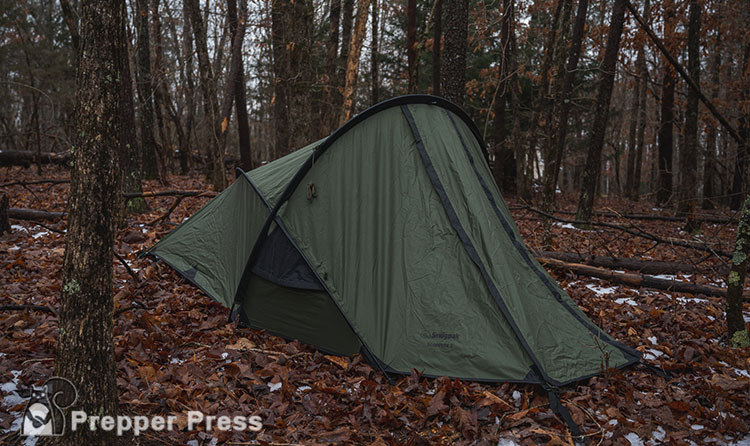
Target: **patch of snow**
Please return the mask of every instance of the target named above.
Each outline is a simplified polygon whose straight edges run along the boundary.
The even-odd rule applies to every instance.
[[[618,421],[617,419],[613,419],[608,422],[608,424],[609,424],[613,426],[614,426],[618,425]]]
[[[653,345],[657,345],[657,338],[654,336],[650,336],[652,337],[648,337],[648,339]]]
[[[435,389],[430,389],[428,390],[427,390],[426,394],[429,395],[434,395],[435,393]]]
[[[569,223],[565,223],[555,222],[554,225],[565,229],[578,229],[573,226],[573,225]]]
[[[176,364],[180,365],[184,363],[186,361],[178,358],[171,358],[170,363],[171,364]]]
[[[9,248],[8,247],[8,251],[15,251],[20,249],[20,247],[13,245],[15,246],[13,246]]]
[[[29,436],[25,438],[23,445],[26,446],[35,446],[38,440],[38,437],[33,436]]]
[[[517,401],[520,400],[521,396],[521,393],[517,390],[513,392],[512,397],[513,399]]]
[[[644,356],[644,359],[649,360],[654,360],[663,355],[664,353],[661,351],[655,349],[649,348],[646,352]]]
[[[199,446],[199,444],[197,440],[190,440],[185,444],[188,446]]]
[[[28,230],[24,227],[20,225],[11,225],[11,229],[16,230],[28,232]]]
[[[278,390],[282,387],[282,383],[280,382],[278,383],[268,383],[268,386],[270,390],[270,392],[273,392]]]
[[[308,390],[311,390],[311,388],[312,387],[304,385],[306,386],[301,386],[296,389],[298,393],[299,392],[304,392]]]
[[[729,446],[750,446],[750,434],[743,439],[741,439],[736,442],[731,442]]]
[[[228,353],[227,352],[223,352],[221,355],[222,359],[226,359],[228,357]]]
[[[146,234],[148,232],[146,228],[142,228],[142,233]]]
[[[500,437],[498,441],[497,446],[519,446],[519,443],[516,442],[515,439],[508,437]]]
[[[715,318],[713,316],[709,315],[706,317],[711,321],[715,321]]]
[[[695,424],[691,426],[692,431],[693,430],[700,430],[704,429],[705,426],[699,424]]]
[[[617,289],[617,287],[601,287],[596,285],[588,284],[587,283],[586,287],[598,295],[606,295],[613,294]]]
[[[615,300],[615,304],[616,303],[619,305],[627,304],[633,306],[637,306],[637,302],[631,299],[626,297],[627,298],[619,298]]]
[[[662,426],[657,426],[657,427],[652,433],[653,440],[657,442],[662,442],[666,436],[666,432]]]
[[[638,434],[631,432],[632,433],[628,433],[625,437],[629,442],[631,446],[645,446],[642,440],[638,435]]]
[[[31,236],[35,239],[36,239],[40,238],[49,234],[49,232],[47,231],[42,231],[37,233],[36,233]]]
[[[708,301],[709,300],[698,298],[692,297],[688,298],[684,297],[678,297],[675,299],[679,302],[683,304],[687,304],[688,302],[699,303],[707,303]]]

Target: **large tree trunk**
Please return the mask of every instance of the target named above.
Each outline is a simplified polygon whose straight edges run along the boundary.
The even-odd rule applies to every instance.
[[[640,79],[638,128],[636,138],[636,149],[634,165],[633,182],[632,187],[628,192],[629,197],[636,202],[639,198],[642,172],[643,153],[645,142],[645,132],[647,124],[647,111],[649,74],[644,53],[645,42],[639,45],[636,65]],[[648,23],[650,12],[650,0],[645,0],[644,5],[644,19]]]
[[[698,172],[698,134],[699,100],[698,93],[691,87],[688,91],[687,106],[685,114],[684,144],[681,149],[679,158],[680,178],[680,200],[677,207],[677,214],[686,217],[685,231],[691,233],[700,229],[700,224],[696,219]],[[688,35],[688,69],[690,77],[700,87],[700,45],[701,7],[697,0],[692,0],[690,4]]]
[[[318,133],[318,138],[323,138],[330,134],[335,124],[335,107],[337,103],[338,91],[338,61],[337,57],[339,41],[339,34],[341,11],[341,0],[331,0],[329,19],[329,29],[328,40],[326,46],[326,84],[324,88],[321,109],[321,124]]]
[[[224,167],[224,153],[220,146],[221,130],[220,113],[218,105],[216,82],[212,69],[208,54],[206,31],[197,0],[184,0],[188,6],[196,45],[204,104],[204,112],[211,128],[210,148],[209,152],[211,157],[211,175],[214,191],[221,191],[226,188],[227,182]]]
[[[511,36],[513,24],[514,8],[514,0],[503,0],[503,5],[500,44],[501,49],[500,60],[500,65],[498,73],[498,84],[494,100],[494,121],[493,125],[494,155],[493,175],[498,186],[504,193],[512,194],[516,193],[516,165],[515,152],[507,137],[505,108],[511,94],[509,78],[511,74]]]
[[[77,101],[74,161],[72,167],[60,311],[58,320],[59,334],[54,375],[71,380],[79,395],[74,409],[101,416],[118,416],[118,396],[115,374],[113,335],[113,247],[120,196],[120,172],[117,153],[122,130],[120,121],[122,89],[117,86],[117,80],[122,80],[125,45],[122,0],[83,1],[81,27],[81,50],[76,92]],[[114,431],[79,429],[68,431],[60,441],[61,445],[109,445],[115,442]]]
[[[273,157],[277,158],[289,152],[290,148],[289,122],[290,118],[288,114],[287,81],[289,74],[289,57],[286,45],[285,31],[288,14],[286,2],[280,0],[272,2],[271,12],[272,18],[272,41],[274,84],[274,97],[272,102],[274,126],[274,152]]]
[[[407,30],[406,34],[407,38],[407,58],[408,80],[408,92],[411,94],[417,93],[417,8],[417,4],[416,0],[407,0]]]
[[[354,91],[359,70],[359,62],[364,36],[370,0],[358,0],[357,5],[357,11],[354,28],[350,44],[349,55],[347,62],[343,98],[343,106],[339,121],[339,125],[343,125],[351,117],[353,106],[353,99]]]
[[[441,56],[442,34],[442,0],[436,0],[434,9],[433,50],[433,61],[432,84],[432,95],[441,96]]]
[[[747,114],[742,113],[740,119],[740,139],[742,142],[737,142],[737,156],[734,168],[734,172],[730,200],[730,209],[737,210],[740,208],[742,197],[745,192],[745,176],[748,153],[750,142],[748,139],[750,136],[750,121]],[[741,71],[743,78],[747,79],[749,70],[750,58],[750,43],[744,49],[743,63]],[[747,104],[748,96],[748,90],[750,86],[746,80],[740,95],[740,104]]]
[[[659,184],[656,196],[656,203],[662,206],[667,205],[672,196],[673,159],[673,142],[674,100],[676,77],[674,68],[668,61],[664,60],[664,71],[661,104],[661,117],[658,138],[659,136],[658,158]],[[665,13],[664,38],[668,45],[673,41],[675,14],[673,0],[667,0],[664,4]]]
[[[609,108],[616,70],[619,48],[623,26],[626,0],[615,0],[607,41],[600,71],[599,90],[594,115],[594,120],[582,183],[577,213],[577,220],[587,222],[591,220],[597,184],[601,167],[601,154],[603,149],[609,113]]]
[[[150,51],[149,22],[149,0],[136,0],[135,24],[137,33],[137,40],[136,77],[138,88],[139,107],[142,160],[142,168],[144,179],[156,179],[158,175],[156,144],[154,133],[153,89]]]
[[[235,84],[234,91],[234,96],[237,124],[239,147],[239,152],[241,161],[240,166],[243,170],[248,171],[254,168],[250,143],[250,130],[246,99],[246,87],[244,73],[244,65],[242,55],[242,45],[247,24],[248,16],[247,4],[246,0],[239,0],[239,16],[234,21],[234,30],[232,30],[232,40],[234,45],[235,37],[235,33],[241,33],[242,37],[239,44],[239,50],[233,48],[233,59],[237,53],[238,64],[237,71],[234,80]],[[233,5],[235,0],[227,0]],[[232,22],[230,16],[230,27]]]
[[[443,95],[449,100],[460,106],[464,104],[466,92],[465,80],[466,74],[466,61],[468,14],[468,0],[445,0],[445,18],[444,52],[442,63],[442,85]]]
[[[159,7],[160,0],[151,0],[152,15],[151,28],[150,32],[153,37],[153,56],[152,73],[154,97],[154,108],[159,135],[159,140],[156,145],[157,150],[159,177],[162,185],[168,185],[168,177],[171,148],[170,134],[167,123],[164,118],[164,112],[167,108],[170,101],[166,81],[164,48]]]
[[[186,114],[184,127],[185,131],[185,138],[180,147],[180,161],[182,173],[186,174],[192,162],[192,151],[191,146],[193,131],[193,125],[195,117],[195,86],[193,70],[193,47],[192,26],[190,20],[189,8],[186,2],[183,2],[183,27],[182,50],[184,57],[184,62],[181,66],[181,70],[184,71],[184,78],[182,83],[185,99]]]
[[[343,105],[343,90],[345,85],[345,81],[347,65],[351,43],[353,26],[354,26],[354,0],[342,0],[341,20],[340,52],[339,52],[335,90],[335,102],[331,125],[332,129],[337,127],[339,123],[341,108]]]
[[[738,332],[743,333],[746,329],[745,322],[743,316],[743,306],[742,304],[745,278],[748,266],[750,254],[750,193],[746,197],[740,221],[738,225],[735,251],[732,261],[732,265],[727,282],[727,306],[726,310],[728,331],[729,338],[731,338]]]
[[[371,44],[371,104],[374,105],[379,102],[379,87],[380,83],[379,76],[379,63],[378,59],[379,45],[379,11],[378,0],[372,0]]]

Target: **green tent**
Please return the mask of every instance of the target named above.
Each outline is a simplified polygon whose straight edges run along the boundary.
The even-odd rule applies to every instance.
[[[246,325],[317,346],[320,350],[343,355],[359,353],[387,373],[408,373],[414,368],[428,376],[448,376],[475,380],[537,383],[556,387],[600,373],[607,355],[609,367],[622,367],[638,361],[641,354],[601,332],[528,252],[491,175],[487,152],[478,130],[464,112],[450,102],[433,96],[411,95],[385,101],[356,116],[330,136],[249,172],[239,172],[236,182],[151,248],[148,253],[163,260],[208,295],[228,308]]]

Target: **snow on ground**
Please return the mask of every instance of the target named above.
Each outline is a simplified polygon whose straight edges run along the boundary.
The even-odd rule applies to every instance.
[[[648,339],[653,345],[657,345],[657,338],[654,336],[650,336],[652,337],[648,337]]]
[[[654,360],[663,355],[664,353],[661,351],[652,348],[648,348],[650,349],[647,349],[644,355],[644,359],[649,360]]]
[[[573,226],[573,225],[569,223],[565,223],[555,222],[554,225],[565,229],[578,229]]]
[[[612,294],[616,291],[618,287],[603,287],[596,285],[591,284],[586,284],[585,286],[592,291],[598,295],[607,295]]]
[[[637,302],[631,299],[631,298],[626,297],[624,298],[619,298],[614,301],[619,305],[627,304],[633,306],[637,306]]]

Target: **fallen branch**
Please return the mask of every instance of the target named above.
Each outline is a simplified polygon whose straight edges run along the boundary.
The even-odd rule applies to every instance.
[[[563,219],[538,209],[528,206],[524,206],[523,209],[539,214],[555,221],[575,225],[585,225],[603,227],[617,230],[639,237],[659,243],[683,247],[710,253],[727,258],[732,258],[731,254],[721,250],[715,249],[704,242],[700,244],[689,242],[684,240],[666,239],[644,231],[639,229],[633,229],[611,223],[591,221],[589,222],[584,221]]]
[[[44,180],[22,181],[14,181],[0,184],[0,187],[8,187],[17,185],[22,186],[36,185],[43,184],[66,184],[70,183],[70,180],[64,179],[48,179]]]
[[[58,153],[52,152],[44,152],[38,153],[34,151],[18,151],[13,150],[9,151],[0,151],[0,166],[22,166],[27,167],[38,162],[41,164],[53,164],[66,165],[71,158],[70,152],[62,152]]]
[[[708,296],[726,297],[727,289],[714,286],[690,283],[674,280],[662,279],[647,275],[630,273],[619,273],[607,269],[576,263],[570,263],[555,259],[540,257],[536,259],[543,265],[548,267],[572,272],[574,274],[597,278],[633,287],[644,287],[676,292],[680,292],[694,294],[702,294]]]
[[[645,274],[672,274],[677,272],[688,273],[699,273],[705,270],[695,265],[685,263],[666,261],[643,260],[634,258],[622,258],[607,256],[586,255],[568,252],[539,251],[534,253],[538,257],[549,258],[571,263],[578,263],[610,269],[622,269],[636,271]],[[729,269],[722,265],[717,272],[723,275],[728,274]]]
[[[166,191],[158,191],[135,193],[123,193],[123,198],[128,199],[137,198],[141,197],[146,198],[152,197],[173,196],[181,196],[185,197],[198,196],[214,197],[218,195],[218,193],[213,191],[193,190],[168,190]]]
[[[686,218],[682,217],[657,215],[653,214],[633,214],[612,212],[600,211],[593,211],[594,216],[609,218],[619,218],[631,220],[661,221],[676,222],[684,222]],[[737,218],[731,217],[703,216],[697,218],[702,222],[708,223],[725,224],[738,223]],[[554,210],[554,214],[571,215],[576,215],[576,211]],[[509,210],[526,210],[529,206],[519,205],[509,206]]]
[[[21,220],[39,221],[42,220],[53,221],[61,219],[65,216],[64,212],[45,211],[41,210],[20,208],[8,208],[8,214],[9,218]]]
[[[0,311],[21,311],[32,310],[44,312],[52,315],[57,317],[57,313],[51,308],[47,306],[27,304],[22,304],[20,305],[4,305],[0,306]]]

